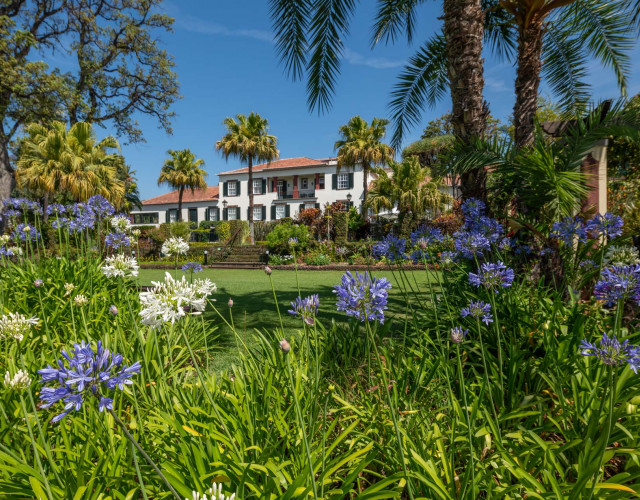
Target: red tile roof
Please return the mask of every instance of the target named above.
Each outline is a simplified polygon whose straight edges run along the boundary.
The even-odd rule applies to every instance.
[[[330,159],[317,160],[306,157],[297,157],[295,158],[290,158],[278,160],[275,160],[269,163],[258,164],[253,166],[253,171],[256,172],[266,170],[270,170],[294,168],[316,167],[325,166]],[[239,174],[248,172],[248,167],[238,169],[219,173],[218,175]]]
[[[211,186],[204,189],[197,189],[192,192],[189,188],[185,190],[183,196],[183,203],[205,201],[211,201],[218,200],[219,194],[219,186]],[[179,191],[177,190],[146,200],[141,203],[144,205],[154,205],[161,204],[178,203]]]

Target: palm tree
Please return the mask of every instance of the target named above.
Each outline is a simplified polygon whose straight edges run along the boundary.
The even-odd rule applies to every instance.
[[[446,204],[451,202],[452,198],[442,189],[443,185],[440,178],[432,178],[430,169],[421,165],[418,157],[412,155],[401,162],[391,162],[388,170],[383,168],[375,168],[374,172],[377,177],[372,183],[368,204],[377,212],[384,209],[391,210],[396,206],[399,213],[399,221],[402,228],[406,215],[413,214],[418,217],[430,210],[435,213],[442,209]]]
[[[452,102],[452,121],[456,136],[463,138],[472,138],[483,134],[488,113],[483,98],[484,79],[482,54],[484,22],[483,0],[443,0],[444,18],[443,33],[429,39],[409,61],[399,79],[399,83],[392,94],[391,106],[394,112],[395,130],[391,143],[396,149],[400,147],[405,130],[419,121],[422,110],[427,105],[432,105],[445,96],[448,88]],[[336,76],[340,71],[341,55],[345,52],[344,43],[357,2],[332,2],[308,0],[271,0],[271,15],[275,29],[276,47],[285,68],[294,81],[307,75],[308,104],[311,109],[326,110],[330,105],[335,89]],[[373,30],[372,47],[381,42],[394,43],[404,31],[409,42],[413,39],[418,7],[423,2],[412,0],[380,0]],[[470,190],[482,188],[482,178],[476,180],[467,175],[466,187]]]
[[[68,193],[77,201],[84,201],[96,194],[101,194],[118,208],[124,200],[124,184],[117,176],[117,167],[123,160],[122,155],[107,152],[119,147],[117,140],[110,136],[100,141],[96,139],[95,132],[90,124],[82,122],[76,123],[68,130],[63,122],[52,122],[50,126],[31,124],[26,127],[26,136],[21,140],[18,152],[16,179],[19,186],[32,190],[43,197],[45,213],[51,195],[63,191]]]
[[[241,114],[236,115],[236,119],[228,116],[223,122],[227,129],[227,133],[216,143],[216,149],[221,152],[226,161],[231,156],[237,157],[243,162],[247,163],[248,169],[249,215],[248,213],[251,245],[255,242],[255,236],[253,216],[254,197],[253,190],[253,167],[254,161],[270,162],[279,158],[279,152],[277,148],[277,138],[269,133],[268,120],[255,113],[251,112],[248,116]]]
[[[361,116],[353,116],[347,124],[340,127],[339,132],[342,138],[335,142],[334,149],[338,150],[337,159],[338,170],[344,166],[355,167],[356,164],[361,164],[363,172],[363,202],[361,206],[362,216],[366,218],[367,206],[368,185],[371,169],[379,165],[385,165],[394,159],[394,151],[392,147],[381,142],[386,132],[386,126],[389,122],[384,119],[374,118],[370,126]]]
[[[167,154],[171,157],[164,161],[158,181],[158,185],[166,184],[175,189],[179,189],[178,206],[178,221],[182,221],[182,203],[184,191],[189,188],[193,193],[195,189],[203,189],[207,187],[205,178],[209,174],[200,167],[204,165],[204,160],[200,159],[196,159],[194,154],[189,149],[179,150],[168,150]]]

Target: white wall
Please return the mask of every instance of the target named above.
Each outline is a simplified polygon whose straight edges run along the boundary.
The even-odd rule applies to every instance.
[[[158,212],[158,224],[132,224],[135,225],[155,225],[156,227],[169,221],[166,220],[167,210],[172,209],[178,209],[178,203],[166,203],[168,204],[150,205],[144,205],[142,210],[137,210],[131,211],[131,215]],[[215,201],[183,202],[182,209],[182,221],[189,221],[189,208],[196,208],[198,212],[198,223],[205,220],[206,210],[208,208],[217,206],[217,200]]]

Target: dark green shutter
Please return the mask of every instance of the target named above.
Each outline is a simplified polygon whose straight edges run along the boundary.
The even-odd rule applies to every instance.
[[[228,195],[228,187],[227,182],[223,182],[223,196],[227,197]]]
[[[240,181],[236,181],[236,196],[240,196],[241,194],[241,185]]]
[[[265,194],[266,192],[266,187],[267,183],[266,178],[263,178],[262,181],[262,187],[261,194]]]
[[[210,219],[210,210],[211,209],[207,208],[205,210],[205,215],[204,219],[205,221],[209,221]]]
[[[301,211],[305,210],[305,204],[303,203],[301,203],[299,208],[299,212],[303,212]]]
[[[320,209],[320,203],[315,203],[315,207],[316,209]]]
[[[170,221],[170,210],[166,210],[165,219],[165,223],[169,223]]]
[[[223,208],[223,220],[228,220],[228,210],[227,208]]]
[[[271,220],[276,220],[276,207],[277,206],[273,205],[271,207]]]
[[[218,207],[215,208],[216,212],[216,221],[219,221],[220,219],[220,208]]]
[[[261,219],[262,221],[266,220],[266,206],[263,205],[262,208],[262,215]]]
[[[354,173],[349,173],[349,189],[352,189],[354,186]]]
[[[285,217],[290,217],[290,206],[288,203],[285,208]]]
[[[337,190],[337,180],[338,174],[333,174],[331,175],[332,179],[332,188],[333,190]]]
[[[247,207],[247,220],[250,220],[250,217],[251,207]]]

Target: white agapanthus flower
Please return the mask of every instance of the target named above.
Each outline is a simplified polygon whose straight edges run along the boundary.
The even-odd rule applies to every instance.
[[[131,231],[131,235],[135,238],[139,238],[141,234],[141,230],[139,229],[134,229]]]
[[[5,374],[4,379],[4,384],[6,388],[19,391],[28,388],[31,384],[32,381],[27,371],[22,370],[18,370],[12,378],[8,370]]]
[[[14,255],[16,255],[21,256],[23,253],[23,251],[21,247],[17,246],[11,246],[7,249]]]
[[[235,500],[235,493],[227,497],[222,491],[222,484],[213,483],[212,487],[203,494],[193,491],[191,500]],[[185,498],[185,500],[189,500],[191,499]]]
[[[162,246],[161,250],[163,254],[168,256],[181,255],[186,255],[189,249],[189,245],[183,238],[179,237],[172,237],[165,241]]]
[[[63,295],[67,296],[71,294],[75,288],[75,285],[71,283],[66,283],[64,284],[65,294]]]
[[[605,254],[604,259],[605,264],[613,266],[628,266],[638,264],[640,264],[640,253],[636,247],[630,246],[611,246]]]
[[[8,315],[3,315],[0,319],[0,338],[12,337],[20,342],[28,332],[32,326],[38,324],[38,319],[36,316],[29,318],[19,313],[8,313]]]
[[[143,324],[158,328],[165,323],[174,323],[187,314],[186,307],[192,315],[201,313],[205,310],[207,297],[216,290],[216,285],[209,280],[196,279],[190,284],[183,275],[181,280],[175,280],[167,271],[164,282],[152,282],[154,288],[149,291],[140,293],[140,302],[143,308],[140,314]]]
[[[103,274],[108,277],[121,277],[125,278],[132,277],[137,277],[139,266],[135,258],[119,254],[105,258],[105,264],[102,268]]]
[[[123,233],[129,231],[131,227],[131,221],[127,217],[123,216],[116,216],[111,218],[110,222],[112,227],[118,232]]]
[[[7,245],[10,240],[10,236],[6,234],[2,234],[4,235],[0,235],[0,247],[3,246]]]

